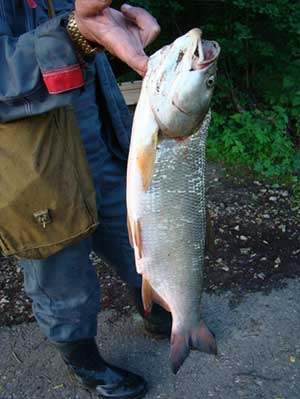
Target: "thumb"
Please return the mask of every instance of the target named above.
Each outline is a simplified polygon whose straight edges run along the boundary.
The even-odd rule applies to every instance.
[[[138,56],[129,57],[131,58],[125,61],[125,62],[141,76],[143,77],[146,75],[147,71],[148,61],[148,57],[145,55],[136,55]]]

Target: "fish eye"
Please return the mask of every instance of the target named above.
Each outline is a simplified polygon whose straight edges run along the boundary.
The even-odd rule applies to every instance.
[[[215,79],[216,81],[215,76],[216,75],[212,75],[207,79],[206,84],[208,88],[210,88],[214,86],[215,84]]]

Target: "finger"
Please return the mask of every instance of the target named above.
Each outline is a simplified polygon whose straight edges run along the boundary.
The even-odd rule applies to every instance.
[[[138,56],[133,58],[132,58],[127,62],[130,67],[136,71],[139,75],[143,77],[146,75],[148,63],[148,57],[146,56]]]
[[[123,4],[121,7],[121,11],[125,17],[129,19],[136,24],[139,28],[143,29],[147,27],[153,30],[157,30],[159,34],[160,28],[158,23],[156,19],[149,13],[144,9],[139,7],[134,7],[128,4]]]
[[[121,11],[124,16],[135,24],[140,30],[141,38],[142,38],[144,47],[151,43],[160,33],[160,27],[156,19],[144,9],[139,7],[133,7],[127,4],[122,4]]]
[[[75,5],[75,10],[77,15],[82,18],[95,16],[100,12],[111,5],[112,1],[113,0],[76,0]]]
[[[144,77],[147,71],[148,59],[142,48],[138,48],[131,45],[126,41],[119,40],[118,46],[112,46],[109,44],[105,45],[107,51],[114,55],[124,62],[131,68],[137,72],[140,76]]]

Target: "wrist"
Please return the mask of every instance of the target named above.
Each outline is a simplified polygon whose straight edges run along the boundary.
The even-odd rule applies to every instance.
[[[104,49],[98,45],[87,40],[81,33],[78,27],[75,17],[75,12],[73,11],[69,14],[66,29],[72,40],[79,52],[82,56],[94,56],[99,52]]]

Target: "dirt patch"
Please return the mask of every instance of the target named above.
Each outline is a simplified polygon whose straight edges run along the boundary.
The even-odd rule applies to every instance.
[[[285,285],[284,279],[300,276],[300,206],[296,204],[287,185],[269,184],[246,177],[234,177],[225,173],[224,169],[218,165],[210,165],[208,172],[208,205],[211,210],[216,238],[216,250],[214,256],[206,256],[205,285],[207,291],[218,293],[224,290],[231,290],[238,301],[245,293],[259,291],[268,292],[273,288]]]
[[[216,251],[212,254],[207,253],[205,260],[205,274],[204,289],[208,292],[220,293],[228,290],[232,291],[231,302],[233,306],[240,302],[246,293],[258,291],[269,292],[272,288],[284,286],[286,278],[292,278],[300,275],[300,206],[293,201],[288,187],[284,185],[269,184],[246,177],[234,176],[227,174],[221,164],[209,164],[207,170],[207,199],[214,226]],[[15,259],[0,258],[0,326],[17,324],[34,320],[32,313],[30,300],[26,296],[24,292],[22,271]],[[102,285],[102,308],[115,308],[125,313],[132,305],[126,286],[111,270],[98,259],[94,258],[95,266]]]

